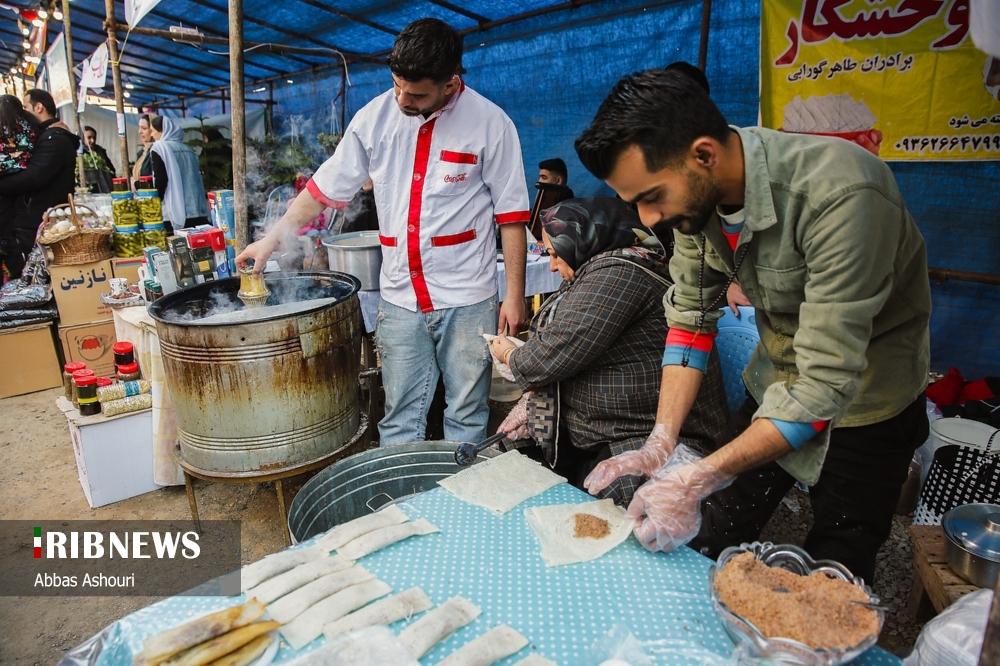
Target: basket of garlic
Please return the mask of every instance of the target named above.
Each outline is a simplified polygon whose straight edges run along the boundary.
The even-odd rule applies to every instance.
[[[111,258],[112,251],[110,242],[113,230],[112,220],[101,216],[89,207],[75,204],[70,194],[68,204],[52,207],[46,211],[39,229],[37,239],[40,244],[47,246],[52,250],[54,265],[84,264]]]

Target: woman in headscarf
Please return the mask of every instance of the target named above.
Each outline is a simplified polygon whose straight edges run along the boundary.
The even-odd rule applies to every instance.
[[[671,283],[661,245],[642,227],[633,208],[616,198],[570,199],[547,210],[542,217],[542,240],[553,270],[565,279],[559,291],[546,300],[532,320],[528,340],[519,348],[501,335],[489,344],[500,372],[508,372],[526,394],[498,429],[530,455],[541,458],[578,488],[596,464],[609,456],[640,448],[654,427],[661,376],[661,364],[667,328],[661,300]],[[728,414],[718,358],[713,356],[696,404],[682,432],[681,441],[716,446],[728,441]],[[643,479],[624,476],[600,494],[626,506]]]
[[[151,146],[153,142],[151,122],[151,116],[148,114],[142,114],[139,119],[138,124],[138,134],[140,145],[137,151],[136,159],[132,168],[132,181],[137,187],[140,177],[145,176],[152,176],[152,163],[149,158]]]
[[[163,219],[175,229],[209,223],[207,198],[200,171],[198,157],[192,148],[183,142],[183,130],[169,118],[158,116],[151,118],[152,133],[155,140],[150,150],[154,183],[162,202]]]

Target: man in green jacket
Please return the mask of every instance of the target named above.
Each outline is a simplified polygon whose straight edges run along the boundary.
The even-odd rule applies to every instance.
[[[702,88],[678,72],[656,70],[625,77],[616,85],[575,145],[582,164],[637,207],[643,225],[672,227],[676,246],[670,267],[676,285],[663,298],[670,330],[666,342],[656,427],[641,450],[610,458],[596,468],[584,484],[594,493],[624,473],[653,477],[637,493],[628,511],[637,520],[636,537],[650,549],[668,550],[687,542],[713,556],[724,547],[753,540],[795,481],[809,485],[815,521],[804,547],[815,557],[837,560],[871,581],[876,553],[891,527],[891,517],[914,450],[927,436],[924,391],[928,374],[930,297],[924,241],[905,206],[889,167],[868,152],[842,139],[788,134],[761,128],[731,128]],[[735,439],[703,458],[676,444],[677,434],[694,401],[728,286],[736,279],[754,307],[761,340],[743,377],[749,396],[743,410],[746,427]]]

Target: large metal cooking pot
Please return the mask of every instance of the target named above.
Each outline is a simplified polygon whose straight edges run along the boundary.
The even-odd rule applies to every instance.
[[[946,536],[946,549],[949,566],[959,575],[976,585],[989,588],[995,587],[1000,569],[1000,505],[979,503],[959,506],[947,511],[942,519],[942,527]]]
[[[176,409],[180,455],[185,463],[209,475],[236,477],[278,472],[323,458],[347,446],[359,427],[359,374],[362,321],[357,294],[360,282],[350,275],[328,272],[268,273],[265,278],[271,292],[267,305],[282,305],[280,311],[302,306],[290,314],[260,317],[257,310],[246,310],[247,321],[223,324],[206,323],[201,319],[218,305],[233,303],[240,285],[238,277],[205,283],[161,297],[150,306],[150,314],[156,321],[167,386]]]
[[[355,276],[360,280],[362,290],[378,290],[380,282],[379,278],[382,260],[381,246],[378,231],[359,231],[334,236],[322,242],[328,253],[329,270],[340,271]]]
[[[368,450],[343,459],[324,469],[306,483],[296,495],[289,510],[288,522],[289,532],[296,543],[310,538],[342,523],[373,512],[390,503],[436,487],[438,481],[463,469],[455,463],[455,450],[461,443],[446,441],[420,441]],[[478,457],[484,459],[499,455],[496,447],[479,452]]]

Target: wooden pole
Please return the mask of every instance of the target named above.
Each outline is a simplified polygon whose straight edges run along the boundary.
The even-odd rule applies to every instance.
[[[74,60],[72,42],[70,11],[69,0],[62,0],[62,7],[64,34],[64,45],[66,50],[71,90],[72,108],[71,112],[75,123],[76,132],[83,144],[85,150],[90,150],[86,143],[78,110],[77,88],[74,73]],[[82,151],[76,155],[79,187],[86,187],[86,177]]]
[[[119,53],[117,44],[114,0],[105,0],[106,22],[106,27],[108,38],[109,58],[112,70],[116,109],[117,131],[118,132],[120,160],[118,172],[119,177],[127,177],[129,170],[129,161],[124,106],[124,102],[119,59]]]
[[[244,65],[243,0],[228,0],[229,12],[229,43],[232,159],[234,200],[237,253],[247,245],[249,239],[247,213],[246,175]]]
[[[999,578],[994,590],[992,603],[980,655],[979,666],[994,666],[1000,663],[1000,580]]]
[[[698,67],[704,72],[706,70],[711,10],[712,3],[711,0],[703,0],[702,5],[702,12],[700,30]]]

